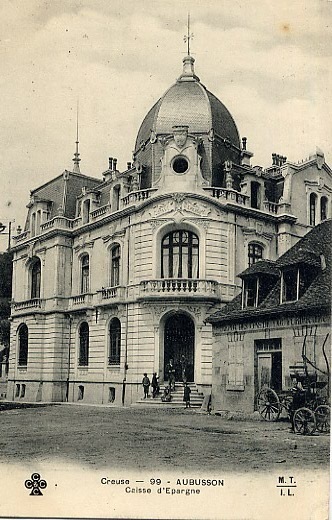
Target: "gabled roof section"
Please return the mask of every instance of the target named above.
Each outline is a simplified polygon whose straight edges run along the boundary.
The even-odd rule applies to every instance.
[[[214,324],[247,320],[260,318],[264,316],[271,317],[276,315],[297,314],[305,312],[325,312],[331,308],[332,237],[332,219],[323,222],[314,228],[274,263],[264,261],[258,262],[242,273],[241,275],[258,274],[265,265],[272,264],[272,268],[282,268],[301,263],[307,263],[317,270],[317,275],[303,295],[297,301],[280,303],[280,295],[281,285],[280,278],[275,278],[275,283],[267,296],[258,307],[242,308],[242,294],[239,295],[221,309],[210,316],[206,321]]]

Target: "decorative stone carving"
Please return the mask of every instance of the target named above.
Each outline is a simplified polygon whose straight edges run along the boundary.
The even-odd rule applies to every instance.
[[[173,126],[173,135],[176,146],[181,150],[184,146],[186,143],[188,135],[188,126]]]
[[[174,200],[169,200],[167,201],[159,204],[152,208],[150,212],[150,216],[153,218],[157,217],[164,214],[168,213],[174,210]]]
[[[211,211],[211,209],[206,205],[199,202],[188,199],[187,199],[183,201],[182,208],[185,211],[189,211],[187,212],[193,213],[200,216],[204,216],[204,217],[208,216]]]
[[[183,221],[191,222],[197,226],[198,227],[202,227],[206,232],[208,229],[211,221],[203,219],[199,218],[185,218],[187,219],[183,219]]]

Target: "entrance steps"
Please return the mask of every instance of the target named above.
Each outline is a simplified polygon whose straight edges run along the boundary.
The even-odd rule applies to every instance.
[[[181,408],[185,408],[185,403],[183,400],[183,382],[175,382],[175,391],[171,391],[172,399],[170,402],[163,402],[161,399],[165,385],[162,384],[160,388],[160,394],[154,398],[152,398],[152,394],[150,391],[150,397],[145,399],[143,397],[136,402],[131,405],[133,406],[148,407]],[[199,392],[195,383],[187,383],[191,390],[190,399],[190,407],[196,409],[201,407],[203,403],[204,397],[203,393]]]

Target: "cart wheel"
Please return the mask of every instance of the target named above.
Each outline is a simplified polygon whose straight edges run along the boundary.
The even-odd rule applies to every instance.
[[[298,433],[304,435],[311,435],[315,432],[316,428],[316,424],[315,415],[313,411],[307,408],[300,408],[295,411],[293,419],[294,429],[295,433]]]
[[[322,433],[329,433],[330,431],[330,407],[326,405],[319,405],[315,410],[316,426],[317,430]]]
[[[278,396],[274,390],[270,388],[263,388],[260,392],[258,398],[258,410],[262,418],[267,421],[276,421],[279,417],[281,410],[280,402]]]

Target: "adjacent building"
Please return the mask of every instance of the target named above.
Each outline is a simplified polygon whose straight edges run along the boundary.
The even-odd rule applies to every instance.
[[[332,174],[320,150],[301,163],[290,163],[284,156],[272,154],[272,166],[265,169],[251,165],[252,153],[247,150],[247,138],[241,139],[235,122],[229,111],[200,81],[194,70],[194,59],[188,55],[183,60],[183,70],[179,78],[156,103],[145,117],[138,132],[133,159],[122,172],[115,157],[109,159],[108,168],[99,179],[81,173],[78,143],[73,168],[32,191],[24,231],[13,239],[14,267],[10,362],[7,398],[34,401],[81,401],[93,403],[132,403],[141,397],[142,374],[157,372],[162,382],[167,375],[165,371],[169,360],[173,359],[180,375],[179,362],[182,355],[186,357],[188,378],[204,393],[210,393],[212,382],[212,325],[206,320],[210,314],[232,300],[241,288],[241,279],[236,275],[260,259],[274,261],[317,224],[331,216]]]
[[[308,373],[316,374],[318,381],[329,382],[331,351],[331,312],[332,220],[326,220],[314,228],[294,246],[276,261],[260,260],[240,274],[242,281],[242,292],[231,302],[209,317],[208,321],[213,324],[213,354],[212,405],[215,410],[223,410],[247,412],[251,413],[256,409],[258,393],[264,385],[273,388],[277,393],[292,388],[291,373],[300,372],[306,361]],[[329,384],[324,391],[328,392]]]

